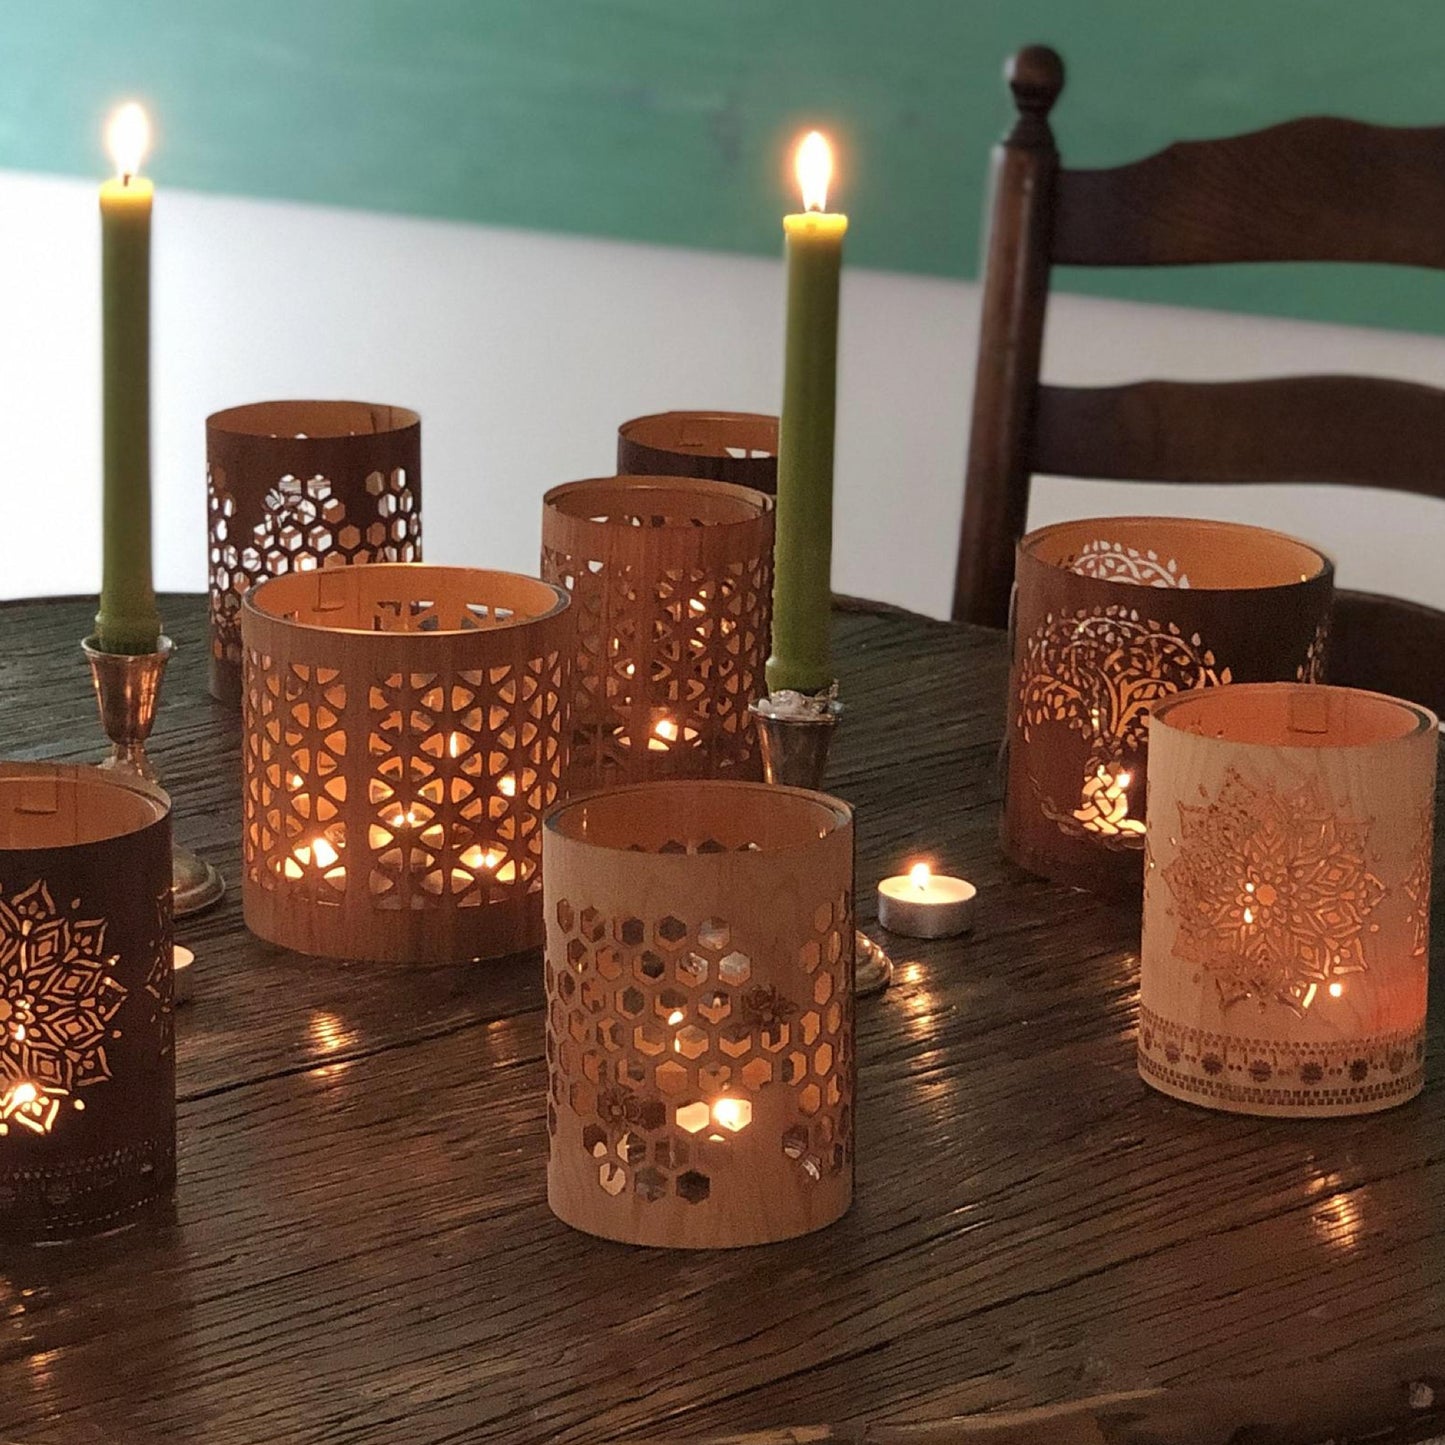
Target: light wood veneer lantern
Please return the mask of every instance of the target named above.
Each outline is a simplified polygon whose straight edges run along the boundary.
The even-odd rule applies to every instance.
[[[594,1234],[640,1244],[694,1248],[752,1245],[792,1237],[830,1224],[851,1204],[853,1176],[853,825],[847,805],[823,794],[759,784],[679,781],[627,787],[562,804],[547,819],[545,846],[550,1154],[548,1202],[563,1221]]]
[[[762,769],[748,704],[765,690],[763,671],[770,644],[774,524],[773,502],[759,492],[718,482],[676,477],[619,476],[571,483],[549,491],[544,501],[542,575],[572,595],[578,632],[568,791],[672,777],[759,777]]]
[[[246,591],[272,575],[356,563],[421,561],[420,417],[406,408],[345,401],[294,400],[256,403],[220,411],[207,418],[207,452],[211,653],[210,692],[220,700],[239,704],[241,692],[241,600]]]
[[[1076,886],[1138,898],[1147,804],[1147,720],[1153,704],[1177,692],[1229,683],[1318,679],[1321,670],[1333,592],[1333,564],[1313,547],[1273,531],[1222,522],[1139,517],[1062,522],[1027,535],[1018,546],[1002,842],[1006,853],[1029,871]]]
[[[1282,684],[1230,687],[1173,698],[1155,707],[1150,730],[1151,796],[1142,947],[1139,1067],[1144,1080],[1163,1092],[1215,1109],[1303,1117],[1376,1111],[1411,1098],[1423,1086],[1437,722],[1423,707],[1380,695],[1333,687]]]
[[[243,844],[245,918],[254,933],[298,951],[332,957],[438,962],[501,956],[541,943],[540,817],[557,795],[563,762],[565,706],[574,644],[566,594],[549,584],[512,574],[445,567],[376,564],[274,578],[246,594],[243,618],[245,649]]]
[[[733,412],[672,411],[632,419],[618,427],[617,469],[620,474],[679,476],[704,478],[743,485],[772,496],[776,495],[779,417],[770,415]]]
[[[171,889],[170,803],[162,791],[140,780],[98,768],[0,763],[0,1242],[61,1240],[113,1229],[133,1221],[169,1195],[175,1178],[175,1101]]]

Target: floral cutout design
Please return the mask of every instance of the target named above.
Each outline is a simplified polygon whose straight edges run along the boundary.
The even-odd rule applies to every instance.
[[[1149,707],[1162,698],[1198,687],[1226,684],[1233,679],[1229,668],[1220,665],[1198,632],[1186,636],[1176,624],[1158,622],[1123,604],[1049,615],[1027,640],[1019,667],[1017,724],[1027,742],[1039,728],[1059,724],[1086,737],[1089,747],[1077,804],[1066,808],[1047,796],[1040,801],[1044,812],[1068,835],[1098,837],[1109,846],[1138,848],[1143,844],[1144,823],[1128,817],[1129,759],[1145,748]]]
[[[80,918],[57,908],[43,879],[10,898],[0,891],[0,1135],[15,1126],[40,1135],[52,1131],[63,1101],[78,1090],[111,1077],[106,1048],[112,1022],[127,994],[110,974],[118,959],[105,953],[105,921]],[[83,1108],[83,1100],[74,1099],[74,1108]]]
[[[1269,780],[1256,787],[1231,767],[1216,797],[1199,806],[1179,805],[1180,851],[1163,871],[1177,922],[1175,956],[1204,970],[1214,981],[1225,1010],[1249,999],[1263,1009],[1276,1002],[1302,1018],[1320,995],[1341,977],[1368,971],[1370,938],[1379,928],[1372,918],[1387,890],[1371,869],[1367,848],[1369,825],[1332,804],[1315,778],[1284,794]]]
[[[1177,559],[1163,558],[1152,549],[1141,550],[1117,541],[1098,539],[1085,545],[1069,564],[1069,570],[1078,574],[1102,580],[1156,588],[1187,588],[1191,585],[1188,576],[1180,571]]]

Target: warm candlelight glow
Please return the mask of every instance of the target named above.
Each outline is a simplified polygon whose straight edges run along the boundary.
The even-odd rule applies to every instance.
[[[751,1122],[752,1112],[752,1104],[745,1100],[725,1097],[717,1100],[713,1105],[712,1114],[714,1122],[721,1127],[733,1132],[739,1132]]]
[[[505,856],[501,851],[494,849],[483,850],[480,845],[472,845],[461,853],[460,860],[465,867],[473,870],[483,868],[490,870],[495,869]]]
[[[1328,990],[1331,997],[1338,998],[1342,996],[1344,989],[1343,983],[1337,981],[1329,983]]]
[[[317,866],[323,869],[328,869],[335,865],[339,857],[338,852],[325,837],[319,837],[313,842],[312,855]]]
[[[805,211],[825,212],[828,188],[832,174],[832,156],[830,147],[825,137],[816,130],[808,133],[799,145],[796,156],[796,174],[802,193]]]
[[[498,792],[506,797],[515,797],[517,793],[517,784],[515,776],[511,774],[505,774],[499,778],[497,786]]]
[[[919,891],[926,891],[931,877],[931,868],[925,863],[920,863],[912,866],[909,876],[912,883]]]
[[[126,102],[114,112],[107,126],[106,137],[107,147],[122,180],[128,180],[139,172],[141,163],[150,145],[151,131],[149,120],[143,108],[137,102]]]
[[[675,1026],[682,1023],[685,1017],[685,1012],[681,1009],[675,1009],[669,1014],[668,1021],[669,1025]]]

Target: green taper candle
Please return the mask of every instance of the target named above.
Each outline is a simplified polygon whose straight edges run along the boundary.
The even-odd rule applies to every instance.
[[[770,692],[793,690],[810,695],[828,689],[835,679],[830,652],[831,567],[837,340],[840,268],[847,216],[824,212],[832,159],[825,138],[815,130],[804,139],[797,153],[797,173],[803,189],[804,213],[785,216],[788,291],[784,389],[779,438],[772,652],[765,671]]]
[[[145,111],[131,102],[115,112],[107,136],[119,175],[103,185],[100,195],[102,234],[103,408],[103,570],[96,634],[100,650],[141,655],[155,651],[161,628],[152,584],[149,406],[150,239],[153,186],[136,174],[150,136]]]

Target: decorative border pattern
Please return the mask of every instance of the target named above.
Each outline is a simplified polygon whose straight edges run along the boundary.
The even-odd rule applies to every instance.
[[[1342,1113],[1404,1101],[1418,1093],[1424,1084],[1425,1029],[1345,1041],[1314,1044],[1239,1037],[1177,1024],[1141,1006],[1138,1039],[1138,1063],[1141,1076],[1167,1090],[1206,1105],[1270,1106],[1299,1112]]]

